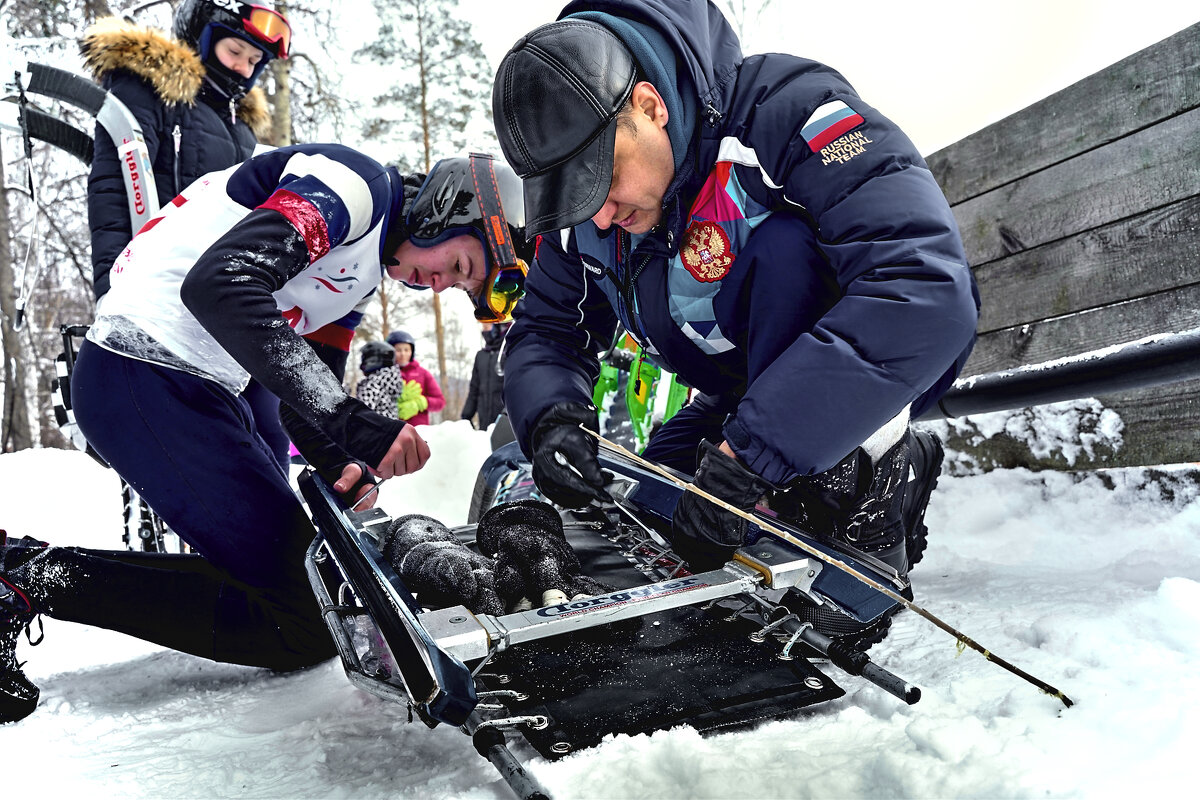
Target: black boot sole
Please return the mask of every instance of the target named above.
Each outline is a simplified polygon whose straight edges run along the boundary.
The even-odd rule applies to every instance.
[[[922,431],[912,434],[910,446],[915,453],[910,457],[915,474],[915,463],[922,463],[924,475],[917,474],[915,480],[924,482],[925,489],[914,498],[915,502],[911,507],[908,502],[909,498],[905,496],[905,507],[902,512],[906,533],[906,545],[909,570],[922,559],[927,544],[928,530],[924,522],[925,512],[932,492],[937,485],[941,473],[944,456],[944,448],[939,438],[934,434]],[[915,451],[919,450],[919,456]]]

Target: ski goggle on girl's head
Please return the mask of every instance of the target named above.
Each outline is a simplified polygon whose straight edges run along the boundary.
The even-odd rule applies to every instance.
[[[264,42],[275,45],[278,49],[278,58],[287,59],[290,46],[291,29],[290,25],[284,17],[274,10],[263,6],[251,5],[243,13],[243,25],[247,32]]]

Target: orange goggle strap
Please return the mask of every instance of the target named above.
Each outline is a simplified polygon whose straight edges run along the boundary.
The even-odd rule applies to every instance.
[[[476,318],[480,321],[505,321],[523,290],[523,284],[527,269],[517,257],[510,236],[495,174],[493,156],[471,152],[469,159],[470,169],[476,198],[482,217],[482,226],[487,242],[492,269],[476,303]],[[492,290],[494,283],[506,269],[519,268],[522,291],[514,297],[505,299],[502,309],[496,309],[492,300]],[[495,319],[487,319],[488,315]]]
[[[285,18],[273,9],[255,5],[250,6],[248,16],[243,18],[243,23],[247,31],[259,37],[265,42],[278,43],[280,48],[279,58],[287,58],[290,45],[291,30],[290,25]]]
[[[475,191],[475,196],[482,215],[482,226],[484,230],[493,264],[501,267],[517,264],[517,259],[514,247],[510,237],[496,178],[492,156],[475,153],[469,155],[470,170]]]

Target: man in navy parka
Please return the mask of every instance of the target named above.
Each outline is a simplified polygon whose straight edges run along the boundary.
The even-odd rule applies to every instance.
[[[655,434],[644,456],[694,475],[697,485],[745,510],[767,496],[771,506],[824,537],[875,557],[904,577],[924,544],[923,513],[942,461],[940,442],[908,425],[950,386],[973,346],[979,298],[948,203],[914,145],[894,124],[862,100],[838,72],[808,59],[777,54],[742,57],[738,40],[716,7],[705,0],[582,0],[566,5],[558,20],[519,39],[498,70],[493,93],[494,118],[505,158],[524,180],[528,235],[541,234],[526,293],[508,337],[505,401],[542,493],[561,505],[581,506],[603,489],[595,442],[578,428],[598,422],[589,401],[598,372],[597,353],[620,322],[657,363],[697,390],[692,402]],[[723,562],[744,539],[747,525],[736,516],[686,492],[675,511],[673,543],[695,568]]]

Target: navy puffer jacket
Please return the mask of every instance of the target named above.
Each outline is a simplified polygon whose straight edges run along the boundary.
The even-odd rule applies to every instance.
[[[567,401],[588,403],[598,370],[596,355],[619,321],[661,366],[732,410],[722,430],[733,451],[757,474],[776,484],[826,470],[908,406],[918,415],[950,387],[973,346],[979,299],[950,207],[915,146],[892,122],[863,101],[839,73],[814,61],[777,53],[743,58],[736,37],[715,6],[702,0],[576,0],[560,16],[578,14],[605,25],[630,46],[648,79],[659,88],[681,129],[670,130],[677,171],[664,199],[664,221],[647,235],[631,236],[622,230],[599,231],[591,221],[542,238],[509,339],[505,400],[519,440],[528,452],[533,423],[552,404]]]
[[[83,56],[96,81],[125,104],[140,123],[150,157],[160,208],[202,175],[240,163],[252,155],[258,138],[269,132],[271,122],[264,94],[256,88],[234,105],[205,80],[205,69],[195,50],[155,29],[134,25],[117,18],[107,18],[89,28],[80,45]],[[88,208],[91,236],[94,291],[97,300],[109,290],[109,268],[132,237],[123,172],[115,144],[104,129],[97,124],[94,156],[88,186]]]

